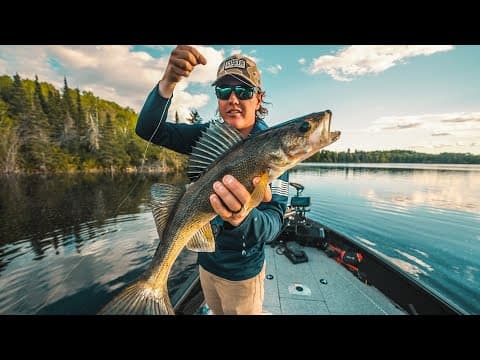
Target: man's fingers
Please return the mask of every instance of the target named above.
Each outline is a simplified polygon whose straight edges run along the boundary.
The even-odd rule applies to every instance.
[[[192,63],[184,59],[178,58],[171,58],[171,64],[174,65],[179,68],[186,71],[192,71],[194,66]]]
[[[205,57],[194,47],[189,45],[185,45],[184,48],[193,54],[196,59],[197,63],[197,64],[201,64],[206,65],[207,63],[207,61]]]
[[[191,46],[187,46],[186,45],[182,46],[178,46],[172,53],[176,58],[183,59],[189,62],[194,66],[200,64],[206,65],[207,62],[205,57],[195,48]]]
[[[246,188],[234,177],[230,175],[227,175],[223,177],[222,182],[224,186],[228,189],[241,204],[242,205],[246,203],[250,198],[250,194]],[[231,210],[235,210],[237,209],[233,209]]]
[[[215,212],[226,221],[237,227],[250,212],[248,211],[244,211],[244,205],[249,202],[251,196],[246,187],[241,184],[237,179],[230,175],[223,176],[222,182],[218,181],[213,184],[214,193],[210,197],[211,204]],[[263,201],[267,202],[271,201],[272,196],[270,188],[268,185]],[[253,180],[254,185],[258,184],[260,177],[258,177]]]
[[[188,62],[193,66],[197,65],[199,63],[196,56],[190,51],[182,50],[178,50],[175,54],[174,59],[182,60]]]
[[[242,208],[243,203],[241,203],[231,191],[224,186],[221,182],[218,181],[214,183],[213,187],[215,192],[225,205],[230,211],[235,212],[240,211]]]
[[[212,194],[211,196],[210,194],[210,202],[214,210],[221,218],[226,219],[231,218],[232,216],[232,212],[226,208],[220,199],[216,194]]]
[[[173,72],[176,74],[179,81],[182,76],[186,77],[190,74],[190,72],[182,69],[176,66],[172,66],[171,68]]]

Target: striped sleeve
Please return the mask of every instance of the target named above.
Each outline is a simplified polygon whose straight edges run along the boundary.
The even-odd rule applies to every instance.
[[[273,181],[271,185],[272,195],[277,195],[284,196],[288,197],[289,193],[289,186],[288,182],[281,179],[277,179]]]

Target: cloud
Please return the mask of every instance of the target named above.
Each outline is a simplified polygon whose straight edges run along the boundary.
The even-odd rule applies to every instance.
[[[50,81],[54,86],[58,87],[63,86],[63,75],[58,75],[52,67],[48,52],[48,48],[44,46],[10,46],[6,45],[0,47],[0,63],[2,74],[13,76],[17,73],[23,78],[27,78],[34,79],[36,73],[39,77],[39,81]]]
[[[275,65],[272,65],[266,68],[266,72],[267,71],[275,75],[279,73],[282,69],[282,66],[279,64]]]
[[[404,129],[415,128],[421,126],[421,124],[412,122],[413,123],[403,123],[405,124],[400,123],[393,126],[382,128],[385,130],[391,130]]]
[[[402,116],[387,116],[376,119],[368,129],[368,131],[375,132],[387,130],[404,130],[414,128],[419,128],[431,130],[435,134],[444,134],[457,135],[465,131],[480,130],[480,112],[472,112],[468,113],[464,112],[460,112],[456,113],[425,114]]]
[[[298,63],[302,65],[304,65],[306,63],[306,59],[304,58],[300,58],[299,60],[298,58]]]
[[[445,148],[452,147],[453,145],[454,144],[444,143],[438,143],[436,144],[432,144],[433,148],[438,148],[436,149]]]
[[[442,120],[442,122],[449,123],[462,123],[467,122],[480,121],[480,116],[477,114],[462,114],[458,115],[454,114],[451,118],[449,118]]]
[[[340,50],[334,55],[323,55],[313,60],[308,70],[312,74],[324,72],[336,80],[343,81],[351,81],[356,77],[368,74],[374,74],[382,72],[400,63],[405,62],[406,58],[423,55],[426,56],[439,52],[452,50],[454,47],[450,45],[353,45]]]
[[[224,50],[217,50],[213,48],[204,46],[195,46],[200,53],[207,59],[207,63],[205,66],[201,65],[198,65],[188,78],[188,82],[196,82],[204,84],[210,84],[216,79],[216,75],[218,67],[221,62],[224,58]]]
[[[77,45],[73,46],[61,45],[39,46],[0,46],[0,69],[4,74],[13,75],[18,72],[22,78],[33,79],[36,73],[40,80],[51,83],[58,88],[63,87],[63,79],[65,75],[70,87],[93,92],[97,96],[117,103],[122,106],[129,106],[138,112],[143,104],[147,95],[161,78],[168,62],[170,52],[157,58],[144,51],[134,51],[133,46],[119,45]],[[188,90],[190,84],[207,85],[215,80],[218,65],[224,57],[224,50],[219,50],[206,46],[195,46],[207,59],[207,65],[198,65],[188,78],[181,81],[177,85],[169,116],[172,120],[177,109],[180,114],[188,114],[192,108],[198,108],[206,104],[209,98],[208,93],[193,95]],[[157,50],[163,46],[154,46]]]
[[[179,82],[175,90],[175,95],[172,99],[172,101],[169,113],[169,119],[174,121],[175,117],[175,112],[178,112],[180,122],[186,122],[184,121],[189,115],[192,108],[198,109],[207,104],[209,99],[209,95],[205,94],[192,94],[187,91],[188,84],[185,82]],[[185,106],[186,103],[189,106]]]
[[[479,153],[480,149],[478,142],[480,135],[480,112],[458,112],[456,113],[422,114],[415,115],[387,116],[379,118],[372,122],[372,125],[364,130],[368,133],[375,133],[375,139],[381,139],[385,144],[385,148],[406,148],[418,151],[437,152],[447,151]]]

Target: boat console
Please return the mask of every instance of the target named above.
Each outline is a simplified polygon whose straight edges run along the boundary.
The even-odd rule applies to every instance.
[[[303,185],[293,182],[289,184],[297,190],[297,194],[291,197],[290,207],[291,215],[286,217],[286,227],[284,233],[303,246],[310,246],[322,248],[324,244],[323,241],[325,237],[320,228],[312,226],[312,224],[306,217],[306,213],[310,211],[311,197],[301,196],[304,189]]]
[[[313,225],[306,217],[306,213],[310,211],[311,197],[300,196],[304,189],[303,185],[293,182],[288,183],[297,190],[296,195],[291,197],[290,204],[285,215],[285,219],[284,226],[279,236],[269,244],[273,247],[279,245],[280,251],[284,254],[295,264],[307,262],[308,258],[306,254],[298,245],[309,246],[320,248],[324,247],[325,234],[322,228]]]

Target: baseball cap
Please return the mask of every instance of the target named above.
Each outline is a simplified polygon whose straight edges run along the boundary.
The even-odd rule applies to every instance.
[[[213,86],[217,84],[219,80],[228,75],[234,75],[239,77],[256,87],[261,88],[261,80],[260,73],[257,67],[255,62],[251,59],[242,55],[236,54],[227,58],[221,62],[217,71],[217,78],[212,85]]]

